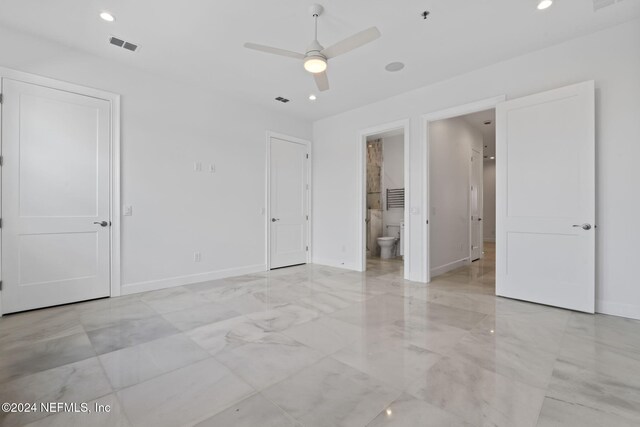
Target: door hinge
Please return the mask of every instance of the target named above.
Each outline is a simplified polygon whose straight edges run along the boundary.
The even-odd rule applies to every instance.
[[[308,221],[309,220],[309,216],[307,214],[306,216],[306,220]]]
[[[2,289],[2,281],[0,281],[0,292]]]
[[[0,104],[4,103],[3,102],[3,95],[4,94],[0,93]]]
[[[308,159],[309,159],[309,155],[307,152],[306,157]]]
[[[309,249],[308,245],[307,247],[306,245],[306,251],[310,250]]]
[[[0,227],[1,229],[3,224],[2,223],[2,218],[0,218]]]
[[[0,155],[0,166],[3,166],[3,157],[4,156]]]

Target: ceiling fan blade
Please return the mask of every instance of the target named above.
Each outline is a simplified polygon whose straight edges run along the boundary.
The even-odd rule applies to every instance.
[[[304,59],[305,55],[300,53],[272,47],[253,43],[245,43],[244,46],[246,48],[272,54],[289,57],[296,59]]]
[[[377,27],[372,27],[351,36],[325,49],[321,53],[328,58],[332,58],[341,55],[364,45],[375,40],[381,36],[381,34]]]
[[[314,78],[315,81],[317,86],[320,91],[325,91],[329,89],[329,85],[328,76],[325,70],[324,72],[318,73],[313,74]]]

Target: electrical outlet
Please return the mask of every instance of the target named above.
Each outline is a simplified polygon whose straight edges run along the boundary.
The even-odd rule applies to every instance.
[[[194,252],[194,262],[201,262],[201,253],[199,252]]]
[[[125,216],[132,216],[132,206],[130,205],[128,205],[124,207],[123,214]]]
[[[197,161],[195,162],[194,163],[194,171],[198,172],[202,171],[202,163],[198,161]]]
[[[215,164],[209,164],[208,169],[209,173],[214,173],[216,172],[216,168]]]

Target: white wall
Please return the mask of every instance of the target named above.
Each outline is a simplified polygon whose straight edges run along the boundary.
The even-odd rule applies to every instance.
[[[265,204],[266,131],[271,130],[310,140],[312,124],[209,92],[188,82],[170,80],[0,27],[0,66],[28,72],[122,94],[122,205],[133,205],[133,216],[122,218],[122,265],[123,293],[204,280],[265,269],[265,219],[261,211]],[[194,172],[194,161],[203,162],[203,172]],[[194,251],[201,252],[202,262],[193,262]],[[205,170],[212,162],[217,171],[211,175]]]
[[[496,187],[495,176],[496,178],[495,160],[486,159],[483,163],[483,237],[485,241],[495,242],[495,234],[496,226]]]
[[[383,232],[385,236],[391,236],[395,237],[399,235],[400,229],[396,227],[387,228],[388,225],[398,225],[404,220],[404,209],[396,208],[387,210],[386,192],[388,188],[395,189],[404,187],[404,135],[384,137],[382,143],[383,153],[382,184],[383,210]]]
[[[462,118],[433,121],[429,127],[430,153],[429,172],[430,216],[430,268],[432,277],[461,266],[469,259],[470,248],[469,221],[470,173],[472,149],[483,150],[483,135]]]
[[[410,175],[407,206],[411,207],[408,273],[414,281],[423,277],[426,257],[421,240],[427,217],[421,210],[425,191],[422,161],[424,155],[424,138],[420,117],[424,114],[504,94],[510,99],[587,80],[595,80],[597,91],[597,183],[598,197],[597,310],[602,312],[640,318],[640,292],[635,265],[640,237],[640,227],[633,227],[640,207],[640,198],[633,197],[632,183],[640,182],[640,169],[636,166],[640,155],[640,47],[640,19],[619,26],[484,68],[314,123],[314,191],[313,258],[329,263],[354,268],[359,265],[359,245],[358,232],[362,221],[358,201],[358,132],[363,129],[408,118],[411,122],[410,145]]]

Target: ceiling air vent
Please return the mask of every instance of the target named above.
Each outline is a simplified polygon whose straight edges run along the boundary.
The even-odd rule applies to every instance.
[[[139,47],[138,45],[134,44],[112,36],[109,39],[110,44],[135,52]]]
[[[276,98],[275,99],[275,100],[283,103],[287,103],[291,100],[282,97],[278,97]]]
[[[622,2],[624,0],[593,0],[593,5],[594,11],[597,11],[603,8],[614,5],[614,4]]]

